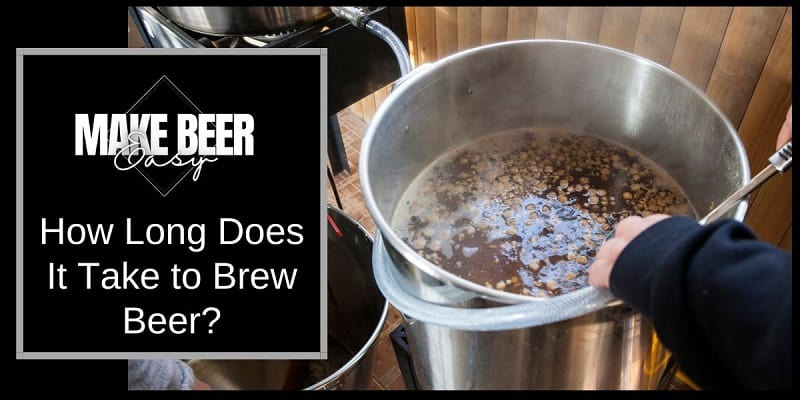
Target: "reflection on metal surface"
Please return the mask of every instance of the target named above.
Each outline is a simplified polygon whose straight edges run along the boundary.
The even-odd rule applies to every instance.
[[[136,7],[150,41],[154,47],[175,48],[200,48],[204,47],[203,45],[176,26],[157,11],[151,7]]]
[[[326,7],[176,7],[162,7],[158,8],[165,16],[180,26],[199,33],[221,36],[231,35],[248,36],[254,36],[284,32],[298,26],[315,23],[331,16],[330,8]]]
[[[617,308],[554,324],[513,330],[490,332],[462,331],[420,321],[406,325],[413,360],[419,381],[423,389],[655,389],[665,367],[663,353],[640,352],[651,347],[650,321],[639,320],[641,330],[629,330],[627,334],[622,334],[623,326],[641,318],[632,311]],[[645,375],[643,365],[662,366]]]
[[[659,339],[655,331],[650,334],[652,335],[650,351],[650,358],[649,356],[650,363],[644,364],[644,373],[648,375],[655,375],[657,371],[663,370],[669,361],[671,354],[663,345]]]

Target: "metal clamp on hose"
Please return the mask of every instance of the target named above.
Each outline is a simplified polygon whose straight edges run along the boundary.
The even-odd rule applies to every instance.
[[[366,22],[369,18],[366,15],[361,9],[357,7],[352,7],[334,6],[330,8],[335,16],[348,21],[355,26],[360,29],[365,29]]]

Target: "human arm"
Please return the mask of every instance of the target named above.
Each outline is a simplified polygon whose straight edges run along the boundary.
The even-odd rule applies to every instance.
[[[655,215],[645,218],[637,217],[621,221],[613,238],[599,250],[595,262],[590,269],[590,282],[598,287],[608,285],[615,295],[652,318],[659,336],[677,359],[682,369],[703,388],[791,388],[791,368],[791,304],[792,282],[791,255],[757,239],[745,225],[732,220],[722,220],[704,227],[689,218]]]

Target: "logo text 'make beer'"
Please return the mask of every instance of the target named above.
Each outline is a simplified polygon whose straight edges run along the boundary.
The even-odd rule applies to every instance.
[[[75,156],[103,156],[128,155],[134,152],[149,156],[168,156],[168,149],[165,143],[169,129],[169,114],[94,114],[90,120],[90,114],[75,114]],[[177,114],[174,126],[178,156],[253,156],[253,141],[254,121],[251,114]]]

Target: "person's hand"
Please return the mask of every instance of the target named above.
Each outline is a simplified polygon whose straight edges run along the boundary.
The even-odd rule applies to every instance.
[[[792,137],[792,107],[791,105],[786,115],[786,119],[779,132],[776,144],[776,150],[778,149],[788,142]]]
[[[605,242],[598,251],[595,260],[588,270],[589,276],[589,281],[591,285],[602,288],[608,288],[611,272],[617,259],[625,247],[637,236],[643,231],[658,222],[669,217],[668,215],[660,214],[654,214],[643,218],[638,216],[633,216],[623,219],[618,223],[613,237]]]
[[[195,381],[192,387],[192,390],[212,390],[211,386],[205,382],[198,379],[195,379]]]

